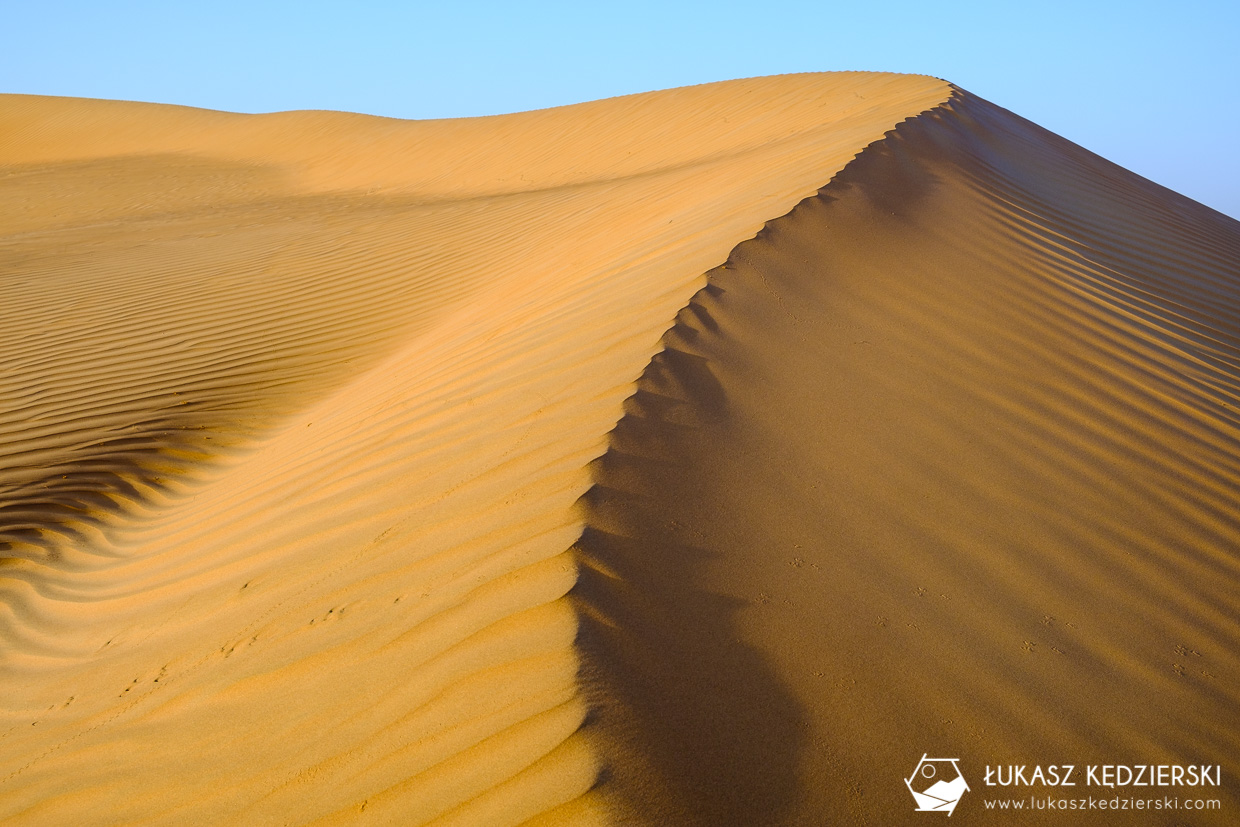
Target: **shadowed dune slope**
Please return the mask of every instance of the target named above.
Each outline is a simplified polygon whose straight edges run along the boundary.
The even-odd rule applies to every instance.
[[[245,116],[147,104],[0,96],[0,684],[0,820],[7,824],[375,824],[498,825],[606,822],[612,804],[591,790],[607,758],[596,749],[579,680],[574,544],[586,530],[581,502],[624,402],[676,316],[732,247],[815,191],[893,125],[945,101],[951,88],[930,78],[847,72],[738,81],[495,118],[414,123],[327,112]]]
[[[598,708],[596,743],[614,762],[601,792],[639,824],[921,824],[903,781],[924,754],[958,756],[970,787],[955,815],[983,823],[1067,823],[1058,811],[986,821],[982,769],[997,764],[1222,764],[1224,787],[1120,791],[1223,799],[1221,812],[1108,813],[1108,824],[1227,824],[1240,808],[1240,417],[1240,224],[1133,175],[991,104],[962,92],[867,149],[822,191],[736,248],[681,313],[629,399],[586,497],[581,576],[572,594],[582,614],[583,677]]]

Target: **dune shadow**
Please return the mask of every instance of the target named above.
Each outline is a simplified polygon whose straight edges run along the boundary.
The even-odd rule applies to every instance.
[[[708,574],[713,561],[725,553],[708,539],[710,518],[722,487],[693,459],[703,451],[727,450],[715,442],[727,413],[726,399],[706,359],[677,345],[715,333],[708,309],[712,288],[705,288],[684,311],[664,340],[665,349],[650,362],[611,437],[611,447],[594,465],[595,486],[581,499],[587,527],[577,545],[581,575],[572,595],[582,616],[578,643],[583,659],[582,678],[592,702],[591,730],[602,740],[608,763],[601,790],[631,824],[755,825],[779,823],[797,795],[797,772],[807,733],[803,710],[758,649],[744,642],[737,617],[745,602],[711,588]]]

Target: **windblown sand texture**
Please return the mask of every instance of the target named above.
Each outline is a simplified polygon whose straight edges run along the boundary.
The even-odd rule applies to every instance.
[[[1240,224],[1124,171],[993,105],[931,78],[847,72],[734,81],[494,118],[415,123],[316,111],[248,116],[145,104],[0,95],[0,822],[18,824],[924,824],[901,782],[924,752],[951,751],[964,771],[995,763],[1223,763],[1222,812],[1107,823],[1231,824],[1240,806]],[[954,816],[985,821],[976,780]]]

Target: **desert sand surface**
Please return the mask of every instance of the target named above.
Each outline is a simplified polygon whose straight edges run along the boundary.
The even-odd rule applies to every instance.
[[[1074,823],[1060,812],[989,818],[980,769],[993,764],[1165,763],[1223,765],[1220,811],[1109,815],[1106,824],[1230,824],[1240,808],[1240,223],[1144,180],[946,82],[919,76],[837,72],[732,81],[492,118],[413,122],[323,111],[241,115],[154,104],[0,95],[0,822],[7,824],[876,825],[937,822],[942,814],[915,813],[903,780],[926,752],[957,756],[971,787],[953,817],[971,823]]]

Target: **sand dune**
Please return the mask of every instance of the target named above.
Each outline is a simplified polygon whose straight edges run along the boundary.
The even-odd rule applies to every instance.
[[[3,95],[0,108],[0,820],[17,824],[918,824],[902,779],[926,751],[958,752],[966,774],[990,762],[1232,764],[1240,749],[1240,414],[1240,226],[942,82],[922,77],[844,72],[736,81],[493,118],[416,123],[317,111],[251,116],[143,104]],[[1240,798],[1225,782],[1221,813],[1193,814],[1189,823],[1230,823]],[[983,819],[977,779],[955,815]]]
[[[748,81],[480,121],[405,123],[323,112],[249,117],[132,104],[19,98],[4,101],[14,233],[6,238],[5,403],[5,718],[0,813],[20,823],[367,821],[513,824],[563,805],[562,816],[589,819],[600,760],[579,728],[587,710],[577,684],[576,616],[564,595],[575,581],[572,547],[584,529],[577,503],[633,384],[677,312],[735,244],[806,196],[891,125],[946,98],[946,85],[920,77],[849,76]]]
[[[1240,449],[1240,224],[1148,183],[976,97],[959,93],[864,152],[828,186],[737,248],[681,313],[626,406],[589,496],[579,596],[589,620],[582,638],[606,736],[618,756],[612,788],[647,823],[920,823],[899,783],[924,752],[958,754],[978,796],[987,764],[1221,763],[1228,774],[1240,752]],[[1222,813],[1112,813],[1107,823],[1231,823],[1240,804],[1233,777],[1221,791]],[[1064,813],[991,821],[983,823],[1063,823]]]

